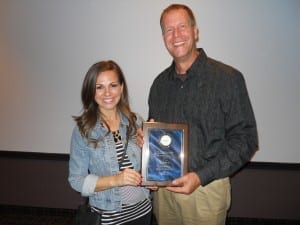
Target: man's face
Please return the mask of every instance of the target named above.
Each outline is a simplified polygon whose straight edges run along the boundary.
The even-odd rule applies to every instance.
[[[167,49],[174,59],[176,61],[182,61],[187,60],[193,55],[196,50],[196,43],[198,39],[198,31],[196,25],[192,25],[188,15],[185,10],[181,9],[177,10],[173,10],[165,14],[162,21],[163,37],[165,45]]]

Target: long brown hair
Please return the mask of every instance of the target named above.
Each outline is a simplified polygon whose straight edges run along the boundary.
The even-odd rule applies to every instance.
[[[82,136],[83,136],[91,143],[97,146],[98,139],[91,138],[90,133],[94,126],[96,125],[98,117],[100,117],[100,121],[104,122],[110,131],[110,127],[106,124],[95,100],[96,86],[96,82],[97,78],[101,72],[110,71],[114,71],[117,75],[120,85],[123,85],[123,89],[122,94],[120,100],[117,105],[117,110],[125,115],[129,122],[129,125],[127,129],[128,136],[132,136],[136,134],[137,127],[136,126],[136,115],[131,111],[129,103],[128,90],[126,82],[125,77],[121,69],[117,63],[111,60],[106,61],[101,61],[96,63],[91,66],[85,76],[82,86],[81,95],[81,99],[83,107],[83,113],[79,116],[73,116],[78,126]]]

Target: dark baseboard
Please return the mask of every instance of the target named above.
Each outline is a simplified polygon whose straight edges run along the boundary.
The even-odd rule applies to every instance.
[[[295,220],[282,219],[278,219],[254,218],[250,218],[232,217],[228,217],[226,221],[226,225],[300,225],[300,220]]]
[[[48,153],[30,152],[11,151],[8,151],[0,150],[0,157],[2,158],[21,159],[25,159],[44,160],[63,161],[68,161],[69,159],[69,154]]]
[[[300,171],[300,163],[285,163],[261,162],[253,162],[251,161],[246,165],[247,169],[253,169],[270,170],[289,170]]]
[[[26,206],[10,205],[0,204],[0,215],[3,214],[7,214],[11,213],[20,214],[39,215],[71,215],[69,216],[75,215],[76,211],[75,209],[71,209],[53,208],[38,207]]]
[[[21,159],[25,159],[44,160],[65,161],[69,161],[69,154],[48,153],[30,152],[10,151],[0,150],[0,157],[4,158]],[[262,162],[258,162],[252,161],[247,164],[244,168],[251,169],[272,170],[294,170],[299,171],[300,169],[300,163],[292,163]]]

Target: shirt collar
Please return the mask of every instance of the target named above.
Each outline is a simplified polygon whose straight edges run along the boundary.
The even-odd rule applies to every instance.
[[[199,54],[189,69],[187,70],[186,75],[187,76],[186,79],[195,75],[196,75],[199,70],[199,68],[203,67],[206,62],[207,58],[207,56],[203,48],[199,48],[197,49],[199,53]],[[179,76],[176,71],[175,66],[175,64],[174,59],[171,66],[171,72],[173,80],[174,79],[181,79],[177,76]]]

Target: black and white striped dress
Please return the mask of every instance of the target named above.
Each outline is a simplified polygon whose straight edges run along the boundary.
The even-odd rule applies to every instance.
[[[146,198],[142,187],[125,186],[120,188],[121,192],[122,207],[121,211],[104,211],[102,215],[101,224],[104,225],[120,225],[125,223],[139,218],[147,214],[151,211],[152,207],[150,201]],[[120,170],[123,170],[127,168],[134,168],[128,157],[126,153],[125,153],[123,161],[121,162],[122,157],[125,150],[122,142],[122,138],[120,135],[119,131],[114,131],[116,132],[112,132],[116,146],[117,155],[120,166]]]

